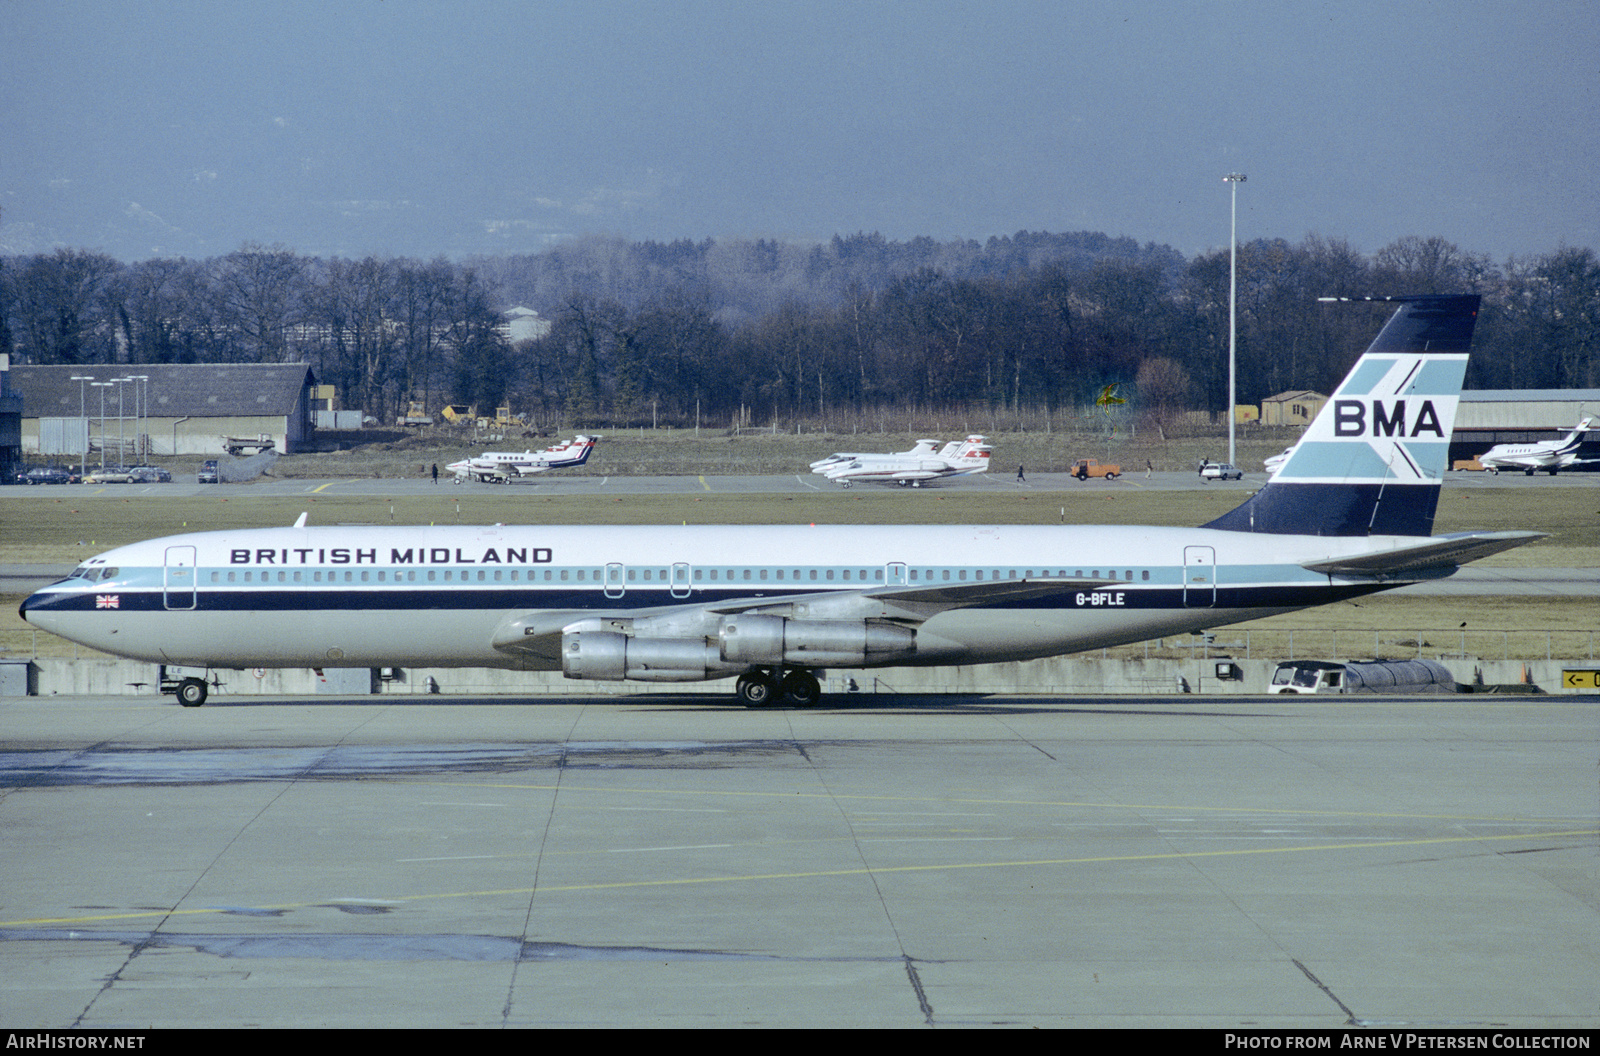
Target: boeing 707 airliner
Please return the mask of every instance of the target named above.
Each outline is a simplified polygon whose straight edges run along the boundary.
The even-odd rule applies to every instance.
[[[110,550],[23,601],[21,615],[33,625],[106,653],[158,663],[211,668],[433,666],[560,670],[570,679],[684,682],[733,678],[743,705],[812,705],[821,697],[818,670],[1019,661],[1191,632],[1342,600],[1453,573],[1460,564],[1540,538],[1530,532],[1479,532],[1433,537],[1431,532],[1479,299],[1476,295],[1397,298],[1398,308],[1268,484],[1242,505],[1200,528],[1068,526],[637,526],[329,527],[296,526],[178,535]],[[207,683],[192,677],[177,688],[185,706],[204,703]]]

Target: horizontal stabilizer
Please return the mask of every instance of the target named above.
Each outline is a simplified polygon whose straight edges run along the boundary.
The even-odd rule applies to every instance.
[[[1410,574],[1426,570],[1451,568],[1547,537],[1545,533],[1508,531],[1465,533],[1437,537],[1418,543],[1366,553],[1303,563],[1308,570],[1329,574],[1370,575]]]

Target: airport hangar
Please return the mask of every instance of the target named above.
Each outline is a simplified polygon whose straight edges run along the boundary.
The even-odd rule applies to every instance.
[[[277,453],[293,454],[310,440],[314,428],[313,395],[318,380],[308,363],[289,364],[92,364],[11,367],[9,385],[12,395],[22,397],[21,442],[24,453],[51,457],[80,455],[88,438],[90,450],[110,453],[122,444],[129,459],[190,454],[219,454],[225,450],[223,437],[270,438]]]

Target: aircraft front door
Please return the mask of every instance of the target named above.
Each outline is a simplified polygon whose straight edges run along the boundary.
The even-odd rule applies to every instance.
[[[1184,547],[1184,603],[1186,607],[1213,607],[1216,601],[1216,561],[1214,548],[1203,546]]]
[[[196,548],[192,546],[172,546],[165,549],[163,576],[163,593],[164,607],[169,610],[192,610],[196,608]]]

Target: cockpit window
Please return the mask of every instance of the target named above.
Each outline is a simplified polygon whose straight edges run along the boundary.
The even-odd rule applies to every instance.
[[[89,578],[89,571],[87,566],[78,566],[67,578],[72,579],[85,578]]]
[[[115,567],[107,567],[101,571],[99,579],[107,580],[115,577],[121,569]]]

